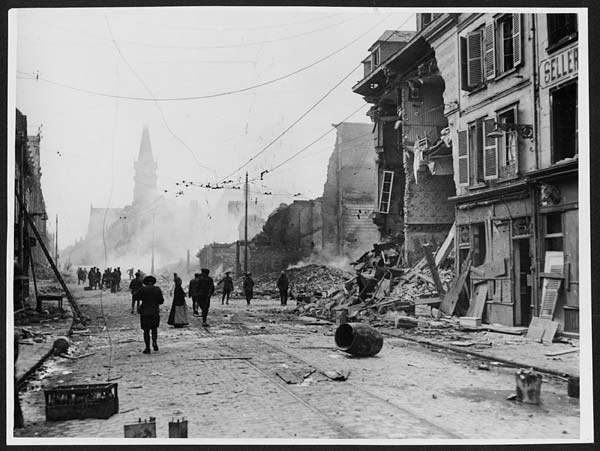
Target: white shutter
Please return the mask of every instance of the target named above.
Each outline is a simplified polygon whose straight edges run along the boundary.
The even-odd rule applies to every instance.
[[[486,80],[490,80],[496,77],[496,48],[495,29],[495,25],[493,22],[485,26],[484,44],[485,52],[485,76]]]
[[[522,64],[522,51],[521,14],[512,14],[512,19],[513,37],[512,35],[513,43],[513,66],[515,67]]]
[[[484,162],[484,180],[494,179],[498,178],[498,154],[497,139],[495,138],[488,137],[488,134],[494,130],[495,119],[486,119],[484,122]]]
[[[466,186],[469,185],[469,157],[467,137],[467,130],[462,130],[458,132],[458,185]]]
[[[483,30],[478,30],[467,35],[467,83],[469,87],[475,87],[482,84],[483,80],[483,68],[482,45],[482,38]]]

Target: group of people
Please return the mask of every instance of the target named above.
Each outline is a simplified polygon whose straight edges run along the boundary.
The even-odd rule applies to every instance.
[[[87,281],[90,290],[101,289],[110,289],[112,294],[121,291],[121,282],[122,276],[120,267],[113,268],[107,267],[102,274],[98,267],[93,267],[89,269],[89,271],[84,268],[79,267],[76,272],[78,281],[78,285],[83,284]],[[133,269],[130,270],[130,279],[133,275]]]
[[[140,323],[144,336],[145,348],[143,352],[147,354],[151,353],[150,342],[154,351],[158,351],[157,332],[160,322],[160,306],[165,302],[161,289],[156,286],[157,279],[153,276],[142,277],[142,273],[138,270],[130,283],[129,288],[132,296],[131,313],[137,311],[140,315]],[[210,272],[208,268],[203,268],[200,273],[195,273],[193,279],[189,282],[187,295],[192,298],[192,307],[194,316],[202,316],[202,326],[208,326],[207,319],[210,306],[210,299],[215,292],[216,286],[223,285],[221,305],[228,304],[235,285],[229,271],[215,286],[213,279],[209,276]],[[187,309],[185,301],[186,294],[182,286],[182,279],[174,272],[174,280],[173,301],[167,323],[178,329],[188,324]],[[280,293],[280,305],[287,305],[289,282],[286,274],[283,270],[276,283]],[[251,273],[246,273],[241,286],[248,306],[253,298],[254,281]],[[197,313],[199,308],[201,313]]]

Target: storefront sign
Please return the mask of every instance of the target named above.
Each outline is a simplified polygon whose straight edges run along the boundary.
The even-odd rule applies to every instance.
[[[563,81],[576,77],[578,72],[578,47],[572,47],[554,55],[547,59],[542,61],[540,65],[540,87],[545,88],[551,86]]]

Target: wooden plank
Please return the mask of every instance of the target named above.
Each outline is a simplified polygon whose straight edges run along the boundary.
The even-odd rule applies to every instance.
[[[487,298],[488,290],[488,284],[484,283],[477,286],[474,292],[475,301],[471,303],[467,316],[471,317],[475,317],[481,319],[483,315],[483,312]]]
[[[563,279],[565,278],[563,274],[542,272],[538,275],[543,278],[554,279]]]
[[[443,297],[445,293],[437,268],[434,257],[432,254],[431,249],[432,245],[429,243],[421,245],[423,250],[432,275],[433,280],[435,284],[437,292],[440,297]]]
[[[439,304],[442,300],[438,297],[433,297],[431,298],[419,298],[415,299],[414,304],[417,305],[422,305]]]
[[[549,320],[545,321],[544,333],[542,337],[542,342],[545,343],[552,343],[558,328],[558,322]]]
[[[526,337],[526,338],[541,342],[544,332],[544,321],[537,317],[533,317],[530,323]]]
[[[287,369],[278,369],[275,373],[275,374],[288,384],[295,384],[303,382],[303,378],[299,376]]]
[[[456,234],[456,223],[453,224],[444,241],[440,247],[437,251],[435,255],[435,263],[437,267],[446,259],[453,247],[452,245]]]
[[[576,352],[579,352],[580,348],[578,347],[575,348],[564,350],[554,352],[550,352],[543,354],[546,356],[554,357],[555,356],[563,355]]]
[[[472,251],[470,250],[464,263],[464,266],[457,280],[452,285],[449,291],[444,297],[442,302],[440,306],[440,310],[444,313],[448,315],[452,315],[458,301],[459,295],[462,290],[471,267]]]

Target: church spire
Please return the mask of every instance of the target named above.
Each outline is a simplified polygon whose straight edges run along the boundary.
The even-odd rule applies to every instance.
[[[139,152],[138,158],[138,162],[142,161],[149,162],[154,162],[150,140],[149,131],[148,127],[145,125],[143,129],[142,134]]]
[[[148,203],[155,199],[157,195],[157,174],[156,176],[157,164],[153,158],[148,127],[144,126],[142,133],[139,152],[138,159],[134,164],[135,171],[134,182],[134,197],[133,201],[134,205],[143,205]]]

